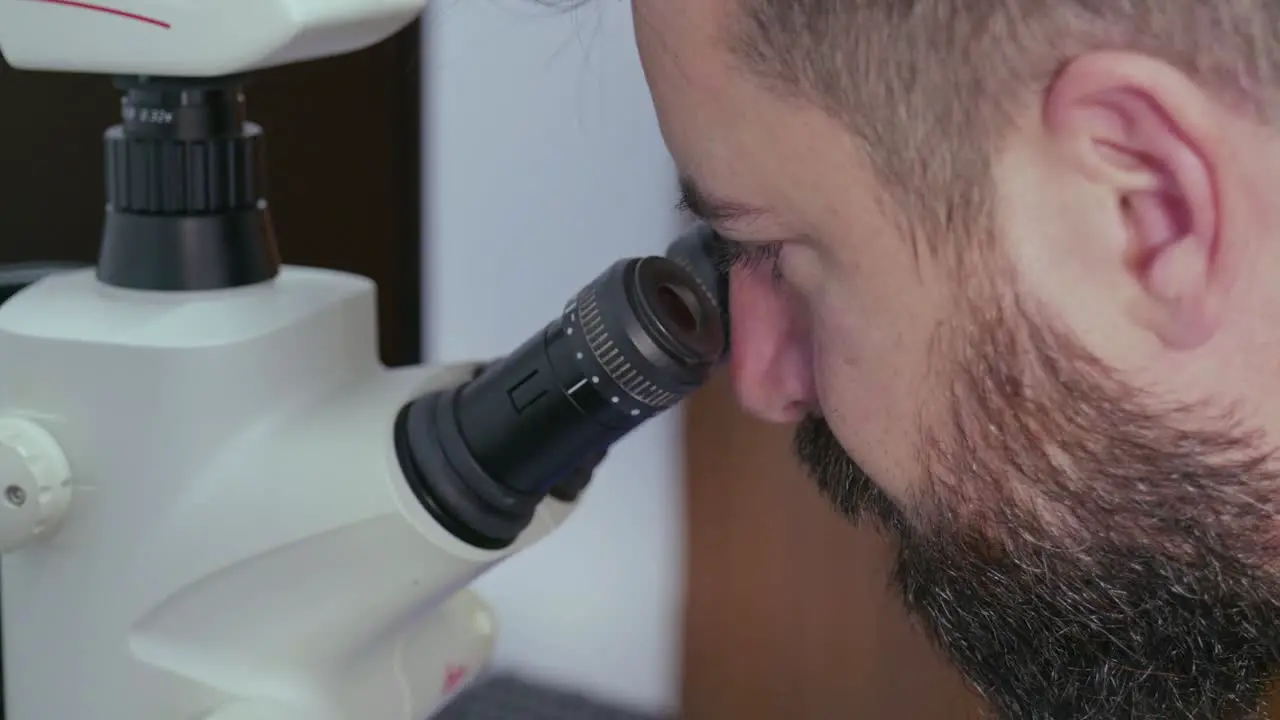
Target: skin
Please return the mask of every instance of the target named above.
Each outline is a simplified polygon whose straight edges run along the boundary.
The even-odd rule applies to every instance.
[[[725,46],[733,0],[635,0],[636,38],[664,138],[680,170],[708,195],[752,210],[712,224],[741,248],[779,247],[775,273],[740,265],[730,274],[734,385],[743,408],[768,421],[800,424],[796,447],[825,494],[854,521],[868,515],[900,541],[896,578],[904,601],[954,663],[1004,717],[1237,717],[1257,709],[1264,684],[1280,664],[1280,573],[1275,520],[1280,484],[1271,459],[1280,430],[1280,282],[1280,202],[1280,141],[1272,130],[1156,58],[1114,50],[1074,58],[1049,87],[1027,90],[993,168],[996,200],[991,230],[951,240],[975,247],[964,269],[913,248],[853,132],[813,107],[777,96],[737,67]]]

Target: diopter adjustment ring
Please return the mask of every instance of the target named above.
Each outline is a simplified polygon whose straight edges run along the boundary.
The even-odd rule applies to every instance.
[[[681,396],[659,387],[629,361],[621,345],[613,336],[598,303],[594,285],[588,285],[571,300],[565,315],[572,321],[575,317],[588,348],[606,375],[629,396],[650,407],[661,410],[672,406],[680,400]]]

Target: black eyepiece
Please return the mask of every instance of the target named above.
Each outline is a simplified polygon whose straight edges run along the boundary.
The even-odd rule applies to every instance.
[[[727,274],[720,269],[717,245],[719,240],[714,230],[704,223],[698,223],[671,243],[666,252],[666,256],[678,264],[696,279],[703,291],[714,301],[725,335],[722,357],[727,355],[730,349],[729,334],[729,286]]]
[[[652,417],[673,406],[704,383],[724,352],[724,329],[718,307],[696,278],[674,261],[660,256],[618,261],[576,294],[560,315],[511,354],[490,364],[468,384],[418,399],[404,408],[397,423],[396,444],[404,473],[425,507],[453,534],[479,547],[504,548],[526,527],[538,503],[548,495],[567,501],[576,499],[609,446]]]

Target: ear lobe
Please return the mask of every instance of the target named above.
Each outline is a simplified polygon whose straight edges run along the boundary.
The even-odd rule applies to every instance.
[[[1153,252],[1149,258],[1136,262],[1135,272],[1141,279],[1148,293],[1133,311],[1137,320],[1155,334],[1171,349],[1188,350],[1199,346],[1211,339],[1220,324],[1221,295],[1212,283],[1213,268],[1212,247],[1201,239],[1191,235],[1178,238]]]
[[[1086,55],[1072,62],[1057,78],[1047,98],[1045,121],[1050,135],[1067,156],[1068,162],[1095,184],[1108,189],[1123,237],[1125,269],[1140,289],[1138,302],[1130,310],[1133,319],[1171,348],[1189,349],[1207,342],[1217,331],[1227,276],[1222,270],[1220,220],[1214,164],[1216,145],[1209,120],[1213,104],[1198,86],[1176,69],[1153,58],[1130,53],[1108,52]]]

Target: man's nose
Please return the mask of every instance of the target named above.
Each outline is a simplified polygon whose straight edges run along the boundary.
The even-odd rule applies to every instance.
[[[768,422],[786,423],[797,421],[817,406],[813,376],[812,345],[807,320],[798,302],[788,290],[773,281],[767,269],[735,270],[730,277],[730,308],[732,347],[730,362],[733,383],[739,402],[746,411]]]

